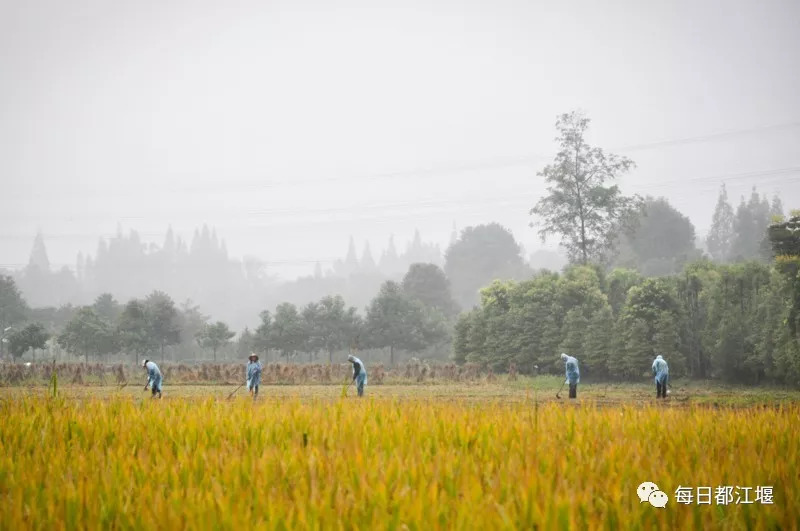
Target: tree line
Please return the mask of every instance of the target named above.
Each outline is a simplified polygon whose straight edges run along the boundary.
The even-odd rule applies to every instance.
[[[416,352],[438,348],[447,350],[452,324],[459,309],[450,294],[449,283],[442,269],[433,264],[413,264],[400,282],[386,281],[362,314],[353,306],[348,307],[341,296],[325,296],[321,300],[299,307],[289,302],[278,304],[274,311],[261,311],[259,325],[253,330],[245,328],[234,343],[235,332],[223,321],[212,322],[189,302],[179,309],[166,293],[155,291],[143,299],[132,299],[124,304],[118,303],[111,294],[102,294],[90,305],[74,308],[59,322],[57,312],[45,312],[29,309],[11,277],[0,277],[0,320],[7,332],[4,338],[12,357],[18,359],[28,352],[44,349],[51,338],[59,348],[75,356],[101,361],[120,354],[129,355],[135,363],[146,357],[179,360],[188,352],[194,358],[193,347],[203,348],[216,361],[219,350],[244,358],[253,350],[273,359],[320,361],[322,354],[331,363],[336,352],[353,349],[386,349],[390,364],[395,364],[395,351]]]
[[[169,354],[172,360],[193,357],[193,347],[203,347],[215,360],[219,351],[240,356],[254,350],[274,359],[313,361],[345,349],[385,349],[388,363],[395,364],[397,351],[480,362],[502,371],[513,365],[524,372],[556,370],[552,353],[562,350],[581,355],[587,374],[599,378],[636,378],[656,352],[669,356],[674,374],[702,378],[711,376],[733,381],[797,381],[797,318],[800,301],[797,276],[797,211],[785,222],[779,197],[769,202],[755,191],[733,211],[723,185],[704,250],[698,246],[693,224],[663,198],[624,196],[613,180],[633,168],[633,162],[588,145],[584,137],[590,121],[578,112],[560,116],[556,125],[560,150],[553,163],[540,170],[548,191],[530,211],[542,239],[558,237],[572,264],[561,273],[538,270],[526,262],[512,233],[495,222],[468,228],[455,235],[444,254],[443,269],[433,263],[413,263],[401,279],[384,279],[367,271],[373,262],[368,247],[359,263],[352,240],[347,260],[338,264],[338,272],[370,290],[366,304],[346,305],[340,284],[317,284],[321,291],[307,290],[304,303],[287,300],[261,312],[253,331],[246,327],[233,345],[234,333],[224,321],[213,322],[188,300],[179,308],[160,290],[120,306],[109,293],[100,296],[89,306],[27,309],[12,279],[5,277],[0,285],[0,326],[29,321],[8,333],[13,354],[39,349],[48,333],[66,351],[101,358],[121,351],[136,357]],[[203,231],[190,253],[223,269],[226,252],[214,235]],[[421,257],[436,254],[416,237],[411,249]],[[35,245],[31,264],[47,262],[43,245]],[[229,306],[237,298],[227,293]]]
[[[495,282],[482,290],[481,306],[461,315],[455,326],[454,355],[458,362],[489,363],[495,370],[504,371],[514,364],[522,373],[554,372],[561,367],[555,353],[566,352],[580,359],[582,376],[591,380],[620,379],[639,379],[648,375],[652,361],[658,353],[669,361],[671,375],[755,384],[770,382],[800,384],[800,345],[798,341],[796,306],[797,280],[773,267],[757,262],[720,265],[704,260],[689,264],[680,274],[661,277],[644,277],[630,269],[615,269],[609,272],[594,266],[572,266],[561,273],[543,272],[524,282]]]

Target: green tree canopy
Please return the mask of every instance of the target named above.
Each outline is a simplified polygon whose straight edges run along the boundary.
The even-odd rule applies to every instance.
[[[395,350],[399,349],[411,352],[418,352],[441,341],[447,337],[443,316],[435,310],[426,309],[421,303],[410,298],[404,294],[399,284],[393,281],[387,281],[382,285],[379,293],[371,302],[367,310],[365,325],[366,346],[377,348],[390,348],[390,365],[395,363]]]
[[[537,175],[543,178],[547,186],[547,194],[531,209],[530,214],[538,218],[539,232],[543,242],[549,236],[559,236],[571,262],[585,264],[591,261],[601,262],[610,256],[616,236],[627,223],[638,206],[639,197],[625,197],[616,185],[606,186],[606,182],[614,180],[634,167],[634,163],[627,158],[605,153],[602,149],[590,146],[584,138],[591,121],[580,112],[572,112],[558,117],[556,124],[560,149],[553,163],[542,169]]]
[[[13,358],[17,359],[24,355],[29,350],[40,350],[45,348],[50,335],[41,323],[32,323],[23,328],[13,333],[8,337],[9,343],[9,349]]]
[[[103,293],[96,298],[92,306],[98,316],[104,319],[109,323],[113,323],[117,322],[122,310],[119,304],[110,293]]]
[[[634,224],[635,228],[632,232],[623,234],[620,242],[619,253],[614,262],[618,265],[635,269],[647,276],[662,276],[679,272],[685,263],[700,258],[701,252],[695,247],[695,229],[689,218],[677,211],[666,199],[647,197],[643,207]]]
[[[100,317],[92,307],[83,307],[77,313],[67,324],[61,334],[57,337],[57,341],[60,346],[74,355],[83,355],[87,363],[89,356],[100,356],[117,353],[119,346],[119,340],[115,329],[112,324]]]
[[[149,332],[159,347],[163,362],[165,347],[179,343],[180,339],[180,328],[178,314],[173,301],[167,294],[159,291],[154,291],[145,299],[144,303],[146,310]]]
[[[140,355],[145,356],[156,350],[159,346],[155,338],[150,335],[147,309],[143,301],[136,299],[131,299],[124,307],[120,315],[118,322],[118,330],[120,342],[123,349],[129,353],[133,353],[137,364]]]
[[[317,324],[315,329],[321,349],[328,353],[328,361],[332,364],[334,352],[354,344],[360,334],[362,325],[361,318],[354,307],[346,307],[344,299],[338,296],[327,296],[321,299],[316,308],[316,314]]]
[[[712,224],[707,239],[707,246],[713,260],[720,263],[725,263],[730,260],[734,236],[734,213],[733,209],[728,201],[727,191],[725,185],[723,184],[720,191],[712,219]]]
[[[282,352],[288,362],[289,357],[294,355],[298,351],[302,350],[307,341],[307,332],[303,318],[295,305],[290,303],[282,303],[276,307],[275,315],[269,327],[269,342],[270,346]]]
[[[197,336],[198,345],[202,348],[211,350],[213,354],[213,361],[217,362],[217,351],[221,348],[229,344],[231,339],[235,336],[235,332],[231,331],[226,323],[219,321],[215,323],[211,324],[206,324]]]
[[[14,331],[9,328],[15,325],[24,322],[29,311],[27,305],[23,299],[13,279],[9,276],[4,276],[0,275],[0,360],[3,356],[4,343],[1,338],[7,338],[8,335]]]
[[[465,228],[457,241],[450,245],[445,254],[445,264],[444,271],[451,284],[453,296],[458,304],[463,308],[469,308],[479,302],[479,290],[496,279],[520,279],[530,275],[530,271],[522,259],[520,247],[509,230],[496,223]]]
[[[402,280],[401,287],[404,293],[411,298],[422,302],[426,307],[435,309],[450,318],[458,314],[458,307],[453,299],[450,287],[450,283],[443,270],[438,265],[427,263],[417,263],[411,265],[408,271]]]

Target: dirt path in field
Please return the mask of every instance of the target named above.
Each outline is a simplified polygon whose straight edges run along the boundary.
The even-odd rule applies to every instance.
[[[366,399],[378,399],[447,402],[529,404],[561,403],[565,407],[616,407],[620,406],[682,408],[699,407],[720,408],[779,407],[788,403],[800,402],[800,393],[789,391],[712,389],[706,390],[674,388],[670,398],[659,400],[643,386],[607,385],[587,385],[579,389],[578,400],[569,400],[564,392],[561,399],[555,398],[556,389],[528,389],[521,385],[489,384],[384,385],[368,386]],[[342,385],[273,385],[260,387],[260,402],[291,399],[304,400],[342,400]],[[151,393],[138,384],[123,386],[89,386],[67,385],[59,388],[59,395],[68,399],[107,399],[119,397],[134,399],[149,399]],[[210,398],[224,401],[236,389],[236,385],[166,385],[163,401],[180,400],[204,400]],[[19,398],[41,398],[48,395],[47,386],[19,386],[15,387],[0,387],[0,400]],[[244,400],[249,397],[245,389],[239,389],[232,400]],[[354,389],[349,389],[345,400],[357,400]]]

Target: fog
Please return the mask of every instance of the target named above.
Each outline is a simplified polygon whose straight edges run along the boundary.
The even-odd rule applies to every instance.
[[[367,242],[377,262],[393,234],[400,253],[419,231],[423,241],[444,251],[455,228],[496,221],[511,230],[527,256],[542,247],[528,213],[544,189],[535,172],[553,158],[556,115],[580,108],[592,119],[589,141],[609,151],[630,156],[638,167],[620,181],[624,193],[662,196],[692,220],[701,239],[707,233],[720,184],[725,183],[734,206],[752,187],[794,209],[800,201],[800,33],[797,1],[626,1],[320,2],[193,1],[3,0],[0,6],[0,269],[17,270],[26,266],[36,232],[43,234],[52,269],[77,268],[77,254],[97,256],[98,240],[136,229],[143,243],[162,246],[168,227],[188,245],[204,224],[215,231],[230,258],[256,257],[275,281],[332,269],[345,256],[352,236],[359,258]]]

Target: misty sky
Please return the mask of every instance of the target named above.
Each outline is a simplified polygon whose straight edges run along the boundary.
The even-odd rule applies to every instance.
[[[593,118],[590,142],[634,159],[639,167],[621,182],[625,192],[662,195],[692,219],[701,235],[707,231],[720,183],[725,181],[734,204],[754,185],[767,194],[781,193],[787,208],[800,208],[800,8],[798,0],[521,1],[308,1],[0,0],[0,268],[25,265],[37,228],[43,232],[53,264],[73,266],[78,251],[94,254],[99,236],[115,234],[118,224],[160,244],[168,224],[187,239],[202,222],[215,226],[234,257],[257,255],[285,277],[313,271],[313,261],[342,257],[352,234],[359,248],[369,239],[376,259],[391,233],[403,244],[418,226],[424,238],[446,245],[451,228],[495,220],[510,228],[529,253],[540,245],[527,213],[543,189],[534,173],[554,155],[555,115],[578,108]]]

